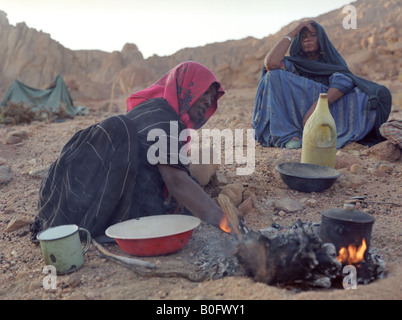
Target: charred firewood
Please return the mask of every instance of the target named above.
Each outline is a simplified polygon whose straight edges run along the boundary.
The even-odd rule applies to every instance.
[[[271,285],[276,284],[289,285],[300,284],[304,286],[321,287],[327,288],[331,287],[332,279],[336,279],[341,271],[341,264],[336,258],[336,250],[334,244],[323,243],[319,236],[319,225],[304,223],[299,221],[291,228],[268,228],[265,233],[252,231],[247,226],[235,207],[225,195],[219,194],[218,201],[221,207],[239,241],[235,254],[239,262],[245,269],[247,273],[257,281],[266,283]]]
[[[375,252],[378,251],[374,248],[370,248],[365,259],[359,263],[355,265],[356,268],[357,278],[356,280],[358,284],[367,284],[378,279],[381,279],[385,277],[385,262],[380,255]]]
[[[286,227],[274,224],[269,228],[256,232],[247,227],[243,218],[235,207],[225,195],[220,194],[218,198],[219,203],[232,228],[232,232],[236,235],[239,242],[234,254],[239,264],[245,271],[247,275],[253,277],[255,281],[261,282],[271,285],[304,289],[313,288],[329,288],[333,286],[341,287],[342,280],[345,276],[342,263],[338,261],[335,244],[323,242],[320,236],[320,224],[316,223],[297,221],[293,225]],[[359,264],[357,282],[365,284],[383,276],[385,265],[379,256],[370,254],[361,266]]]
[[[271,230],[265,235],[261,232],[250,231],[243,236],[235,254],[238,259],[240,264],[244,265],[249,276],[253,277],[256,281],[266,283],[272,285],[298,285],[302,286],[327,288],[331,287],[333,279],[336,279],[341,271],[341,264],[336,258],[336,254],[335,245],[328,243],[323,243],[319,236],[319,225],[306,224],[301,227],[282,230]]]

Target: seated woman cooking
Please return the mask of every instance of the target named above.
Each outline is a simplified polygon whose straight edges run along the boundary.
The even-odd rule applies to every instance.
[[[337,129],[337,149],[353,141],[371,144],[377,143],[383,139],[379,131],[381,124],[387,121],[391,106],[391,96],[389,90],[385,87],[353,75],[348,68],[347,64],[329,40],[322,26],[313,21],[306,21],[300,23],[274,46],[265,58],[262,76],[257,90],[252,125],[255,130],[255,138],[262,146],[273,147],[300,148],[304,124],[315,109],[320,93],[327,93],[331,113],[335,121]],[[284,56],[290,47],[290,56]]]
[[[89,230],[92,236],[101,242],[106,228],[118,222],[142,216],[177,213],[184,207],[196,216],[213,225],[218,225],[223,216],[221,209],[190,176],[187,154],[179,152],[186,149],[187,140],[179,137],[183,130],[191,128],[198,129],[213,115],[217,108],[217,101],[225,93],[212,71],[198,63],[189,61],[181,63],[148,88],[133,94],[127,99],[127,113],[117,116],[113,116],[76,133],[63,148],[59,157],[51,165],[40,186],[37,218],[31,228],[32,234],[31,239],[35,241],[35,235],[44,228],[66,224],[75,224]],[[158,150],[159,158],[167,161],[155,161],[153,149],[156,141],[166,141],[166,146]],[[152,132],[160,134],[157,140]]]

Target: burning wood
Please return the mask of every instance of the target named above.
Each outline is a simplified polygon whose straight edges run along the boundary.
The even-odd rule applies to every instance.
[[[231,202],[227,196],[221,193],[218,197],[218,202],[223,211],[224,215],[223,219],[221,220],[220,227],[224,232],[230,233],[233,231],[234,234],[236,234],[240,241],[242,238],[242,234],[246,233],[248,230],[245,225],[244,221],[237,209]]]
[[[344,263],[347,261],[349,265],[356,264],[362,261],[363,261],[365,253],[367,247],[365,239],[363,237],[362,242],[362,244],[357,248],[353,245],[349,245],[348,248],[344,247],[343,247],[339,250],[339,254],[337,258],[339,262]]]
[[[267,229],[268,234],[252,231],[248,229],[235,207],[225,195],[219,194],[218,201],[225,215],[221,223],[221,229],[225,231],[227,227],[226,219],[233,228],[233,232],[237,235],[239,242],[235,255],[238,259],[240,264],[244,266],[248,274],[257,281],[269,284],[288,284],[300,282],[316,287],[331,287],[331,278],[336,278],[341,267],[341,263],[336,258],[336,253],[335,246],[331,244],[324,244],[319,237],[319,229],[311,225],[302,225],[301,228],[278,231],[278,229],[271,228]]]
[[[232,230],[229,225],[229,222],[226,216],[224,216],[220,222],[219,226],[221,230],[222,230],[227,233],[231,233]]]
[[[299,220],[291,226],[283,227],[275,224],[268,228],[257,232],[247,228],[243,218],[235,207],[225,195],[219,194],[218,201],[224,213],[224,217],[221,222],[220,227],[225,232],[235,234],[239,243],[234,254],[240,266],[244,268],[246,275],[253,277],[257,281],[272,285],[293,286],[300,288],[309,288],[313,287],[328,288],[335,286],[340,286],[344,277],[343,266],[347,264],[353,264],[358,268],[357,283],[368,283],[383,276],[385,265],[380,256],[368,252],[369,241],[364,238],[358,246],[351,244],[340,248],[339,253],[336,244],[321,237],[330,229],[327,223],[323,234],[322,229],[323,225],[319,223],[305,222]]]
[[[336,254],[335,245],[328,243],[323,243],[319,236],[319,224],[303,223],[299,223],[295,228],[283,229],[269,228],[261,232],[249,231],[243,238],[237,249],[236,254],[240,263],[245,265],[248,272],[256,281],[267,283],[267,284],[294,285],[309,287],[319,287],[328,288],[332,286],[332,281],[339,276],[341,268],[341,264],[336,258]]]

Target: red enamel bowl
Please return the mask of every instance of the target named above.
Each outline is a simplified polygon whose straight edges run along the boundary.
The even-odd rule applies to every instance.
[[[107,236],[114,239],[123,251],[129,254],[139,256],[155,256],[169,254],[178,251],[186,245],[192,236],[194,229],[200,225],[201,220],[193,216],[168,214],[166,215],[159,215],[143,217],[137,219],[133,219],[118,223],[109,227],[105,232]]]

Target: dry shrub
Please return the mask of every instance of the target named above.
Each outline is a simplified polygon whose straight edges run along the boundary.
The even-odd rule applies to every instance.
[[[0,113],[0,123],[2,124],[15,125],[24,123],[29,124],[33,121],[53,121],[59,119],[72,118],[66,111],[66,107],[64,104],[60,104],[59,108],[59,112],[55,113],[44,109],[33,111],[31,107],[23,102],[15,103],[9,101],[4,109]]]

